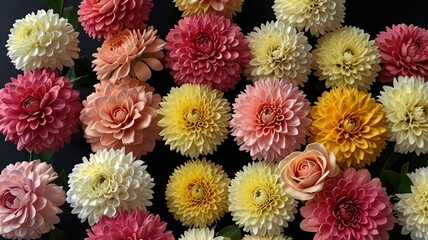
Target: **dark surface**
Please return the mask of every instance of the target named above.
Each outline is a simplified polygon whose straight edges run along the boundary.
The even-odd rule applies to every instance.
[[[385,0],[348,0],[346,4],[346,16],[344,25],[356,26],[365,30],[374,39],[377,33],[384,30],[386,26],[402,23],[413,24],[421,27],[428,28],[428,3],[424,0],[391,1]],[[186,228],[173,218],[167,209],[164,194],[168,178],[176,166],[184,163],[188,159],[175,152],[171,152],[163,142],[158,141],[155,150],[142,158],[148,165],[148,171],[155,180],[153,206],[147,208],[153,213],[161,214],[161,219],[168,223],[168,229],[172,230],[177,239]],[[26,14],[46,7],[43,0],[22,0],[6,1],[2,0],[0,4],[0,61],[1,65],[0,78],[0,87],[20,73],[14,67],[7,55],[5,46],[9,31],[16,19],[23,18]],[[267,21],[274,20],[274,14],[272,8],[273,0],[246,0],[243,6],[243,11],[234,18],[235,22],[240,26],[245,34],[249,33],[253,28]],[[89,156],[90,148],[80,133],[73,136],[73,141],[54,155],[53,160],[54,169],[59,172],[63,168],[68,175],[75,164],[80,163],[83,156]],[[224,142],[213,155],[207,157],[211,160],[222,165],[228,173],[230,178],[247,163],[251,161],[249,154],[239,151],[237,145],[229,135],[229,139]],[[153,0],[154,6],[151,12],[149,23],[157,29],[160,36],[164,39],[169,30],[180,20],[181,14],[175,7],[171,0]],[[0,134],[0,170],[8,164],[28,159],[28,153],[17,151],[13,142],[4,142],[4,136]],[[89,226],[85,223],[81,223],[77,216],[67,212],[63,212],[58,227],[72,234],[73,239],[82,239],[86,236],[85,230]],[[159,94],[165,95],[174,84],[167,69],[160,72],[155,72],[149,82]],[[91,56],[101,43],[91,39],[79,28],[81,32],[79,37],[81,50],[81,55]],[[285,233],[296,239],[312,239],[314,234],[302,232],[298,226],[302,218],[298,215],[295,221],[291,223],[289,228],[285,229]],[[323,83],[319,84],[316,78],[311,77],[304,90],[312,102],[322,93]],[[226,93],[225,97],[232,103],[237,94],[243,90],[250,81],[242,80],[234,90]],[[400,236],[400,227],[396,226],[390,234],[390,239],[410,239],[409,236]],[[379,168],[385,160],[382,156],[369,170],[376,175]],[[218,228],[231,224],[230,213],[217,223]],[[71,5],[78,6],[79,0],[66,0],[65,6]],[[80,93],[83,100],[93,90],[85,89]],[[380,84],[375,84],[374,88],[375,96],[379,90]],[[312,46],[316,40],[310,37]],[[414,156],[409,154],[408,159]]]

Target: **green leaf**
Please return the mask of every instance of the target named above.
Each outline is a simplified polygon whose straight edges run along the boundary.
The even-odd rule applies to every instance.
[[[63,10],[64,0],[45,0],[47,7],[53,9],[54,12],[60,14],[58,15],[62,16]]]
[[[64,15],[65,17],[68,21],[75,29],[78,28],[79,24],[77,10],[76,10],[71,6],[71,9],[67,9],[70,8],[70,7],[65,8],[64,11]]]
[[[241,231],[239,227],[235,225],[230,225],[221,229],[216,235],[217,236],[221,236],[225,238],[225,239],[236,240],[241,240]]]
[[[398,193],[407,193],[411,192],[411,187],[412,183],[410,179],[407,175],[409,168],[409,164],[408,162],[402,166],[401,171],[400,181],[398,187]]]
[[[73,88],[76,89],[80,87],[93,87],[93,86],[95,83],[94,78],[88,75],[84,75],[86,76],[77,77],[71,80],[73,84]]]
[[[53,183],[59,186],[65,186],[67,183],[67,179],[64,169],[63,169],[59,175],[58,178],[53,181]]]
[[[383,170],[383,174],[386,176],[389,181],[394,187],[396,190],[400,182],[401,175],[398,173],[394,171],[390,170]]]
[[[66,74],[67,78],[68,77],[72,80],[76,78],[77,77],[74,69],[73,68],[69,68]]]
[[[45,162],[49,164],[53,163],[52,162],[52,158],[54,153],[52,150],[48,150],[39,155],[39,159],[43,162]]]
[[[92,70],[92,64],[88,57],[83,56],[77,59],[74,59],[74,64],[75,62],[74,68],[76,75],[76,76],[93,75],[94,73]]]

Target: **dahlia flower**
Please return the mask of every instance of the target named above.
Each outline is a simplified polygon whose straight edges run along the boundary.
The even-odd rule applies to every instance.
[[[149,14],[153,5],[152,0],[117,0],[113,1],[109,0],[83,0],[80,4],[78,12],[78,19],[86,33],[93,39],[101,40],[102,38],[106,39],[118,32],[125,29],[144,29],[146,25],[145,23],[148,19]]]
[[[133,152],[134,156],[138,158],[153,150],[157,139],[160,139],[159,133],[160,129],[157,125],[157,110],[161,98],[159,94],[153,93],[154,89],[145,83],[129,77],[126,77],[116,84],[113,84],[107,81],[95,85],[96,91],[89,95],[83,103],[84,107],[81,112],[80,118],[84,132],[84,136],[94,152],[108,148],[120,149],[124,146],[126,153]]]
[[[180,87],[176,87],[172,88],[168,95],[163,98],[158,111],[160,118],[158,125],[163,128],[160,134],[165,142],[170,145],[170,149],[179,152],[184,155],[194,158],[200,155],[212,154],[223,141],[227,138],[228,132],[228,121],[230,117],[230,106],[226,99],[223,98],[223,93],[215,89],[211,89],[205,85],[184,84]]]
[[[350,168],[335,177],[327,180],[323,190],[317,193],[314,198],[306,202],[305,206],[301,207],[300,212],[305,219],[299,224],[302,230],[310,232],[315,232],[314,240],[328,239],[343,240],[353,239],[368,240],[388,240],[389,236],[387,231],[392,230],[396,221],[392,213],[393,207],[387,194],[385,189],[378,178],[372,179],[367,169],[362,169],[357,171],[353,168]]]
[[[246,235],[241,239],[244,240],[294,240],[291,237],[283,235],[270,236],[268,235],[263,236],[251,235]]]
[[[112,149],[108,150],[104,149],[90,155],[89,159],[83,156],[83,162],[74,166],[69,176],[68,184],[70,188],[67,193],[67,201],[73,209],[71,213],[76,214],[83,221],[88,220],[89,225],[93,225],[98,221],[101,216],[114,217],[117,215],[119,210],[129,210],[139,209],[146,210],[146,206],[152,205],[151,201],[153,193],[152,189],[154,185],[153,181],[146,169],[147,167],[142,160],[136,160],[132,153],[125,154],[125,150],[123,148],[119,150]]]
[[[158,30],[155,30],[150,26],[141,33],[139,29],[135,30],[130,30],[126,29],[115,34],[111,37],[104,41],[100,48],[97,49],[97,53],[92,54],[95,59],[92,62],[94,66],[94,70],[99,80],[108,80],[113,84],[129,75],[134,78],[144,81],[151,77],[151,69],[159,71],[163,69],[163,64],[158,60],[164,57],[162,50],[165,42],[156,36]]]
[[[291,81],[294,86],[302,86],[307,82],[310,71],[310,67],[312,62],[312,55],[310,51],[312,47],[308,43],[308,39],[302,32],[298,32],[293,28],[279,21],[273,22],[262,24],[260,28],[255,27],[253,32],[249,33],[247,37],[249,42],[250,54],[250,61],[244,72],[247,78],[254,81],[264,78],[274,77]]]
[[[375,102],[371,95],[350,87],[346,87],[342,86],[331,90],[330,92],[324,92],[315,104],[310,113],[312,120],[310,142],[317,142],[323,144],[327,150],[335,153],[337,162],[339,166],[345,169],[352,167],[361,168],[374,162],[386,144],[386,137],[388,129],[384,122],[385,120],[385,113],[382,109],[381,105]]]
[[[58,207],[64,203],[66,198],[65,193],[62,188],[52,183],[58,176],[50,164],[43,163],[39,160],[34,160],[30,162],[19,162],[9,165],[0,173],[0,235],[6,238],[15,239],[36,239],[55,228],[54,224],[60,223],[58,215],[63,211]]]
[[[215,237],[215,233],[214,230],[211,230],[207,228],[193,228],[185,231],[178,240],[223,240],[223,237],[219,236],[220,237]]]
[[[166,37],[166,41],[165,49],[167,50],[166,61],[166,67],[170,68],[176,84],[181,85],[185,83],[190,83],[205,84],[222,91],[232,90],[240,79],[240,75],[248,62],[249,53],[248,42],[245,38],[239,26],[234,23],[229,19],[215,15],[209,14],[207,15],[186,17],[180,20],[173,30],[172,28]]]
[[[393,86],[384,86],[378,99],[382,104],[383,109],[386,113],[386,123],[390,130],[388,140],[395,141],[395,150],[401,153],[416,152],[417,155],[421,154],[428,153],[428,84],[422,77],[406,77],[400,76],[393,80]]]
[[[45,10],[38,10],[37,14],[33,13],[29,14],[23,19],[16,20],[10,32],[6,46],[8,50],[7,54],[10,58],[16,69],[26,71],[31,71],[37,68],[49,68],[62,70],[63,66],[70,67],[75,65],[73,59],[78,58],[78,54],[80,50],[78,46],[79,41],[77,38],[79,34],[65,18],[61,18],[50,9],[46,12]]]
[[[243,93],[240,93],[233,104],[234,111],[230,122],[231,128],[231,134],[240,146],[240,150],[244,150],[250,153],[253,159],[272,161],[279,161],[287,155],[306,143],[305,137],[309,134],[309,126],[311,121],[308,117],[310,110],[310,102],[305,99],[305,94],[290,83],[276,79],[264,79],[254,83],[254,86],[248,85]]]
[[[381,58],[381,62],[383,65],[379,79],[382,82],[391,82],[395,77],[402,76],[418,76],[423,77],[426,81],[428,78],[428,30],[412,25],[398,24],[400,25],[393,25],[392,28],[387,27],[385,31],[379,33],[375,40],[380,50]]]
[[[29,152],[33,151],[37,153],[41,153],[47,150],[51,150],[58,151],[65,143],[69,143],[71,134],[78,132],[79,113],[82,107],[79,101],[79,92],[72,89],[72,84],[68,77],[60,76],[56,70],[46,69],[35,69],[34,72],[27,72],[23,75],[18,75],[17,78],[12,78],[10,83],[6,83],[4,88],[0,90],[0,131],[6,136],[5,140],[10,140],[17,144],[17,149],[20,151],[25,148]]]
[[[210,13],[213,13],[218,15],[222,15],[228,18],[231,18],[236,15],[237,12],[241,12],[244,0],[208,0],[204,1],[184,0],[174,0],[175,6],[181,11],[183,11],[183,16],[198,15],[202,15]]]
[[[227,190],[230,181],[222,167],[204,159],[191,160],[175,169],[168,182],[166,190],[166,198],[169,211],[173,214],[175,219],[179,220],[184,226],[199,227],[203,228],[211,225],[222,217],[228,206]]]
[[[312,53],[314,57],[314,64],[315,74],[321,80],[326,80],[326,85],[328,88],[332,86],[340,86],[345,85],[357,88],[361,90],[366,91],[370,89],[370,85],[375,81],[379,71],[381,70],[380,63],[380,54],[377,46],[373,40],[370,40],[370,35],[366,33],[362,30],[355,27],[343,27],[329,33],[327,33],[318,40],[315,50]]]
[[[277,164],[264,162],[253,162],[243,167],[242,171],[237,172],[235,177],[231,182],[229,189],[229,199],[230,203],[229,208],[234,221],[245,231],[255,235],[280,235],[283,231],[283,227],[288,227],[288,221],[294,220],[294,216],[297,212],[297,201],[287,195],[281,188],[281,184]]]
[[[88,235],[88,237],[84,240],[95,240],[118,239],[140,239],[163,240],[173,240],[175,239],[171,231],[165,231],[168,223],[161,221],[161,220],[159,215],[155,215],[143,210],[136,209],[131,212],[125,211],[118,211],[117,216],[113,218],[102,216],[97,224],[86,230]]]
[[[327,32],[339,28],[344,21],[345,13],[345,0],[275,0],[273,7],[277,19],[283,22],[288,26],[294,27],[301,31],[301,30],[310,31],[311,35],[315,35],[317,38],[320,34],[322,35]]]
[[[403,226],[400,234],[409,234],[413,240],[419,239],[420,240],[428,240],[428,216],[427,211],[428,207],[428,203],[426,195],[428,191],[428,167],[423,167],[425,168],[420,168],[411,173],[407,174],[410,179],[412,183],[411,188],[411,192],[403,194],[396,194],[399,200],[395,205],[398,223]]]

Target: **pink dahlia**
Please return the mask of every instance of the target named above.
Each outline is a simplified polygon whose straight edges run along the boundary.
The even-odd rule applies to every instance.
[[[35,239],[55,228],[53,225],[59,223],[60,218],[56,215],[62,212],[59,207],[65,202],[66,196],[62,188],[52,183],[58,176],[54,171],[51,165],[39,161],[41,160],[35,160],[31,162],[20,162],[8,165],[0,174],[0,235],[6,238],[23,239]]]
[[[247,64],[249,60],[249,51],[248,42],[245,38],[239,26],[233,23],[230,19],[212,14],[186,17],[180,20],[176,26],[167,34],[165,48],[167,51],[166,62],[166,67],[170,68],[176,84],[180,85],[186,83],[190,83],[205,84],[222,91],[233,89],[237,83],[244,68]]]
[[[159,133],[160,129],[157,125],[157,111],[161,98],[159,94],[153,94],[154,89],[147,84],[131,77],[126,77],[114,84],[108,81],[104,81],[95,85],[96,91],[87,97],[83,103],[84,107],[81,112],[80,118],[83,127],[85,140],[91,144],[92,150],[96,152],[103,149],[120,149],[125,146],[125,153],[133,152],[134,156],[138,159],[144,154],[153,150],[157,139],[160,139]]]
[[[388,231],[392,229],[396,220],[392,214],[393,206],[386,192],[378,178],[372,179],[367,169],[362,169],[357,171],[353,168],[350,168],[335,177],[327,180],[322,190],[316,194],[314,198],[308,201],[300,210],[302,215],[305,219],[301,222],[300,227],[305,231],[312,232],[316,232],[314,240],[332,239],[339,240],[357,239],[360,240],[385,240],[389,239]]]
[[[162,240],[174,240],[174,237],[171,231],[165,231],[168,224],[160,220],[160,216],[151,214],[143,210],[136,209],[132,211],[134,212],[120,211],[116,217],[110,218],[103,215],[97,224],[91,227],[91,230],[87,229],[87,233],[89,237],[85,238],[87,240],[105,240],[128,239],[139,239]]]
[[[311,122],[308,116],[310,109],[310,102],[306,99],[304,93],[288,81],[275,79],[265,79],[254,82],[254,86],[247,85],[245,92],[239,94],[233,105],[234,110],[230,124],[232,128],[231,135],[234,136],[241,150],[249,151],[253,159],[264,159],[268,161],[279,161],[292,152],[297,149],[306,142],[305,138],[309,133],[309,126]]]
[[[412,25],[408,26],[404,24],[397,25],[393,25],[392,28],[387,27],[385,32],[380,32],[375,40],[380,50],[381,56],[381,61],[383,64],[379,79],[382,82],[391,82],[393,78],[400,76],[419,76],[428,79],[428,30]]]
[[[70,143],[70,135],[78,131],[77,127],[79,118],[79,113],[82,107],[79,101],[79,92],[72,89],[72,84],[68,77],[60,76],[57,71],[49,69],[37,69],[32,72],[28,71],[22,75],[20,73],[16,79],[12,77],[12,82],[6,84],[4,88],[0,90],[0,130],[6,136],[6,140],[10,140],[16,143],[18,151],[24,148],[29,152],[33,151],[37,153],[41,153],[49,149],[56,151],[66,143]]]
[[[89,36],[97,40],[106,39],[115,33],[125,29],[145,29],[145,23],[147,20],[153,4],[151,0],[83,0],[79,7],[78,13],[79,17],[78,19],[82,26]]]

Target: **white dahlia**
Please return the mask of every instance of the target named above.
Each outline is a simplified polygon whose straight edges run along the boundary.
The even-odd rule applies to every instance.
[[[215,235],[215,234],[214,230],[210,230],[209,228],[192,228],[185,231],[178,240],[223,240],[224,238],[220,236],[218,237],[213,236]]]
[[[125,154],[125,148],[118,150],[100,150],[94,154],[90,154],[90,158],[83,157],[83,163],[75,165],[69,177],[68,183],[70,188],[67,194],[67,201],[73,209],[72,213],[77,214],[83,223],[87,218],[90,225],[94,225],[103,214],[109,217],[115,217],[119,209],[130,211],[134,209],[139,209],[146,210],[146,206],[152,205],[150,199],[154,198],[152,189],[154,185],[153,180],[146,170],[147,167],[142,160],[134,160],[133,153]]]
[[[395,141],[395,151],[402,153],[414,152],[418,155],[428,153],[428,84],[422,77],[408,77],[400,76],[393,80],[393,86],[384,86],[377,99],[382,103],[383,109],[386,113],[386,122],[390,129],[390,133],[388,137],[389,141]]]
[[[252,235],[246,235],[241,239],[244,240],[294,240],[291,237],[283,235],[272,236],[266,235],[262,236]]]

